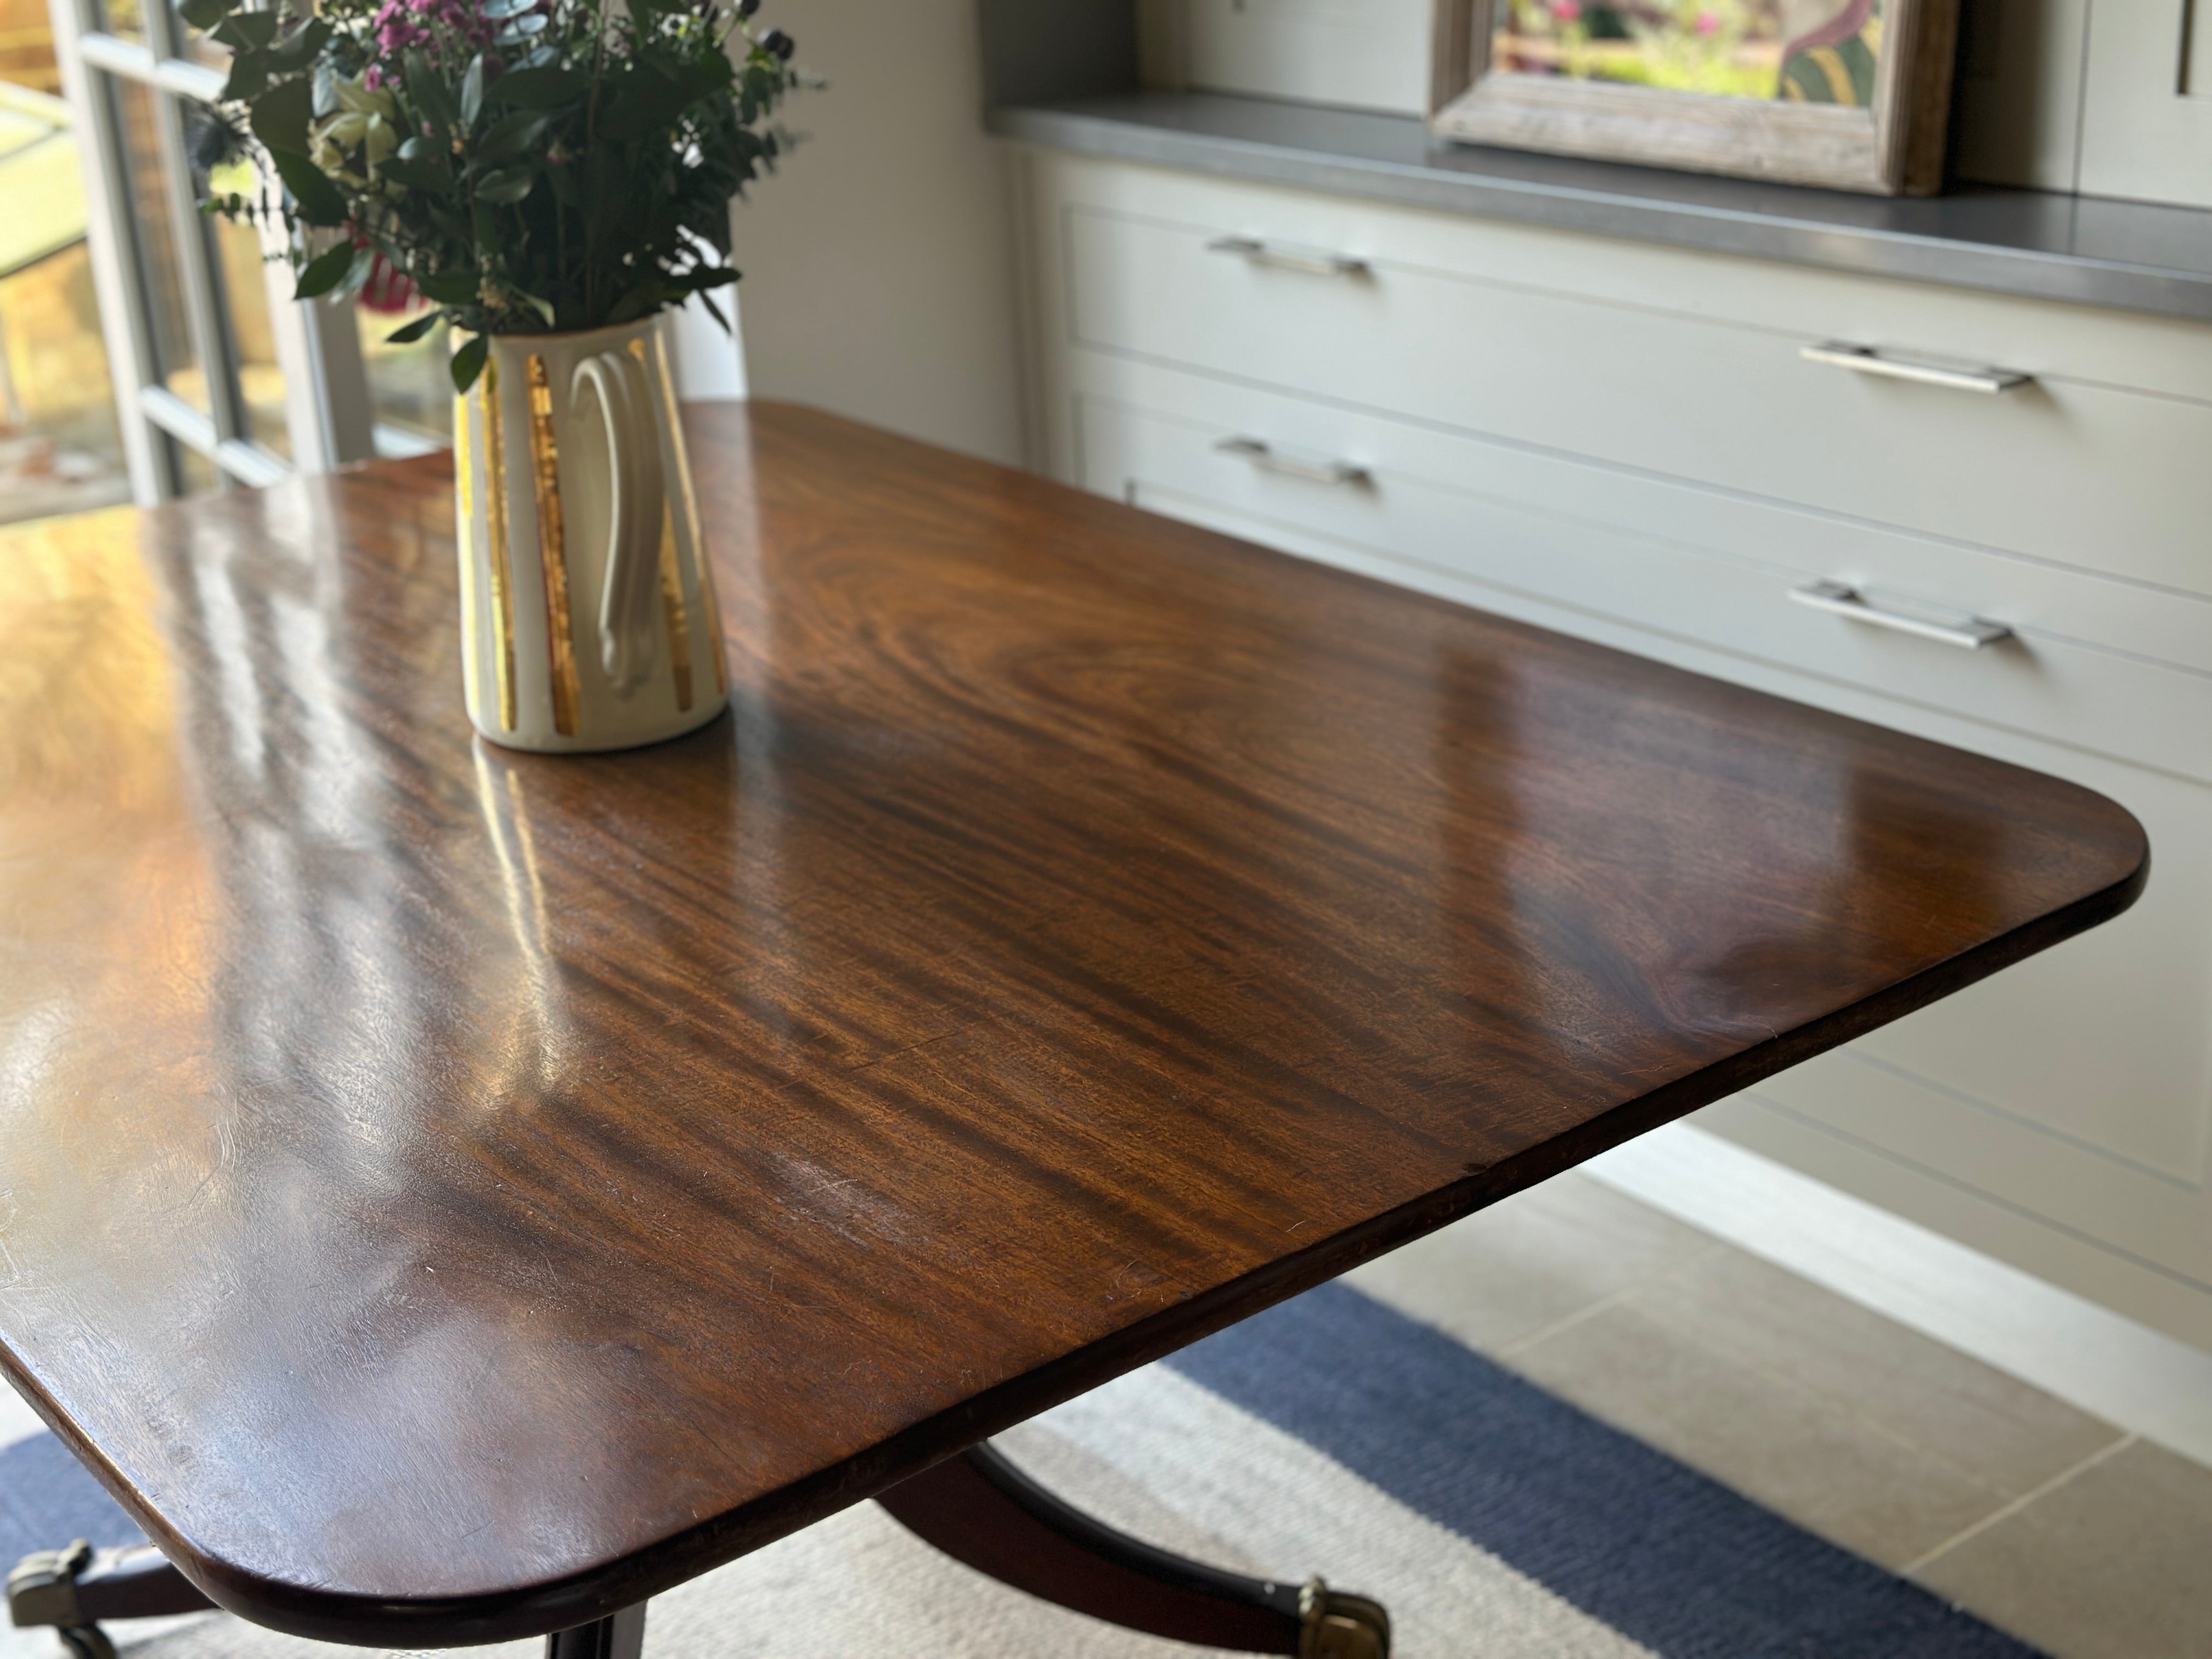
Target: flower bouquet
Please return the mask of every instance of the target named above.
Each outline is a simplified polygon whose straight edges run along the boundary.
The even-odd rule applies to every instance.
[[[391,337],[420,338],[442,315],[469,337],[452,357],[461,643],[465,705],[478,733],[507,746],[559,752],[620,748],[671,737],[710,720],[726,703],[720,625],[659,312],[732,282],[729,204],[790,142],[768,118],[799,79],[782,31],[751,32],[757,0],[323,0],[312,15],[238,9],[239,0],[181,0],[184,17],[232,49],[225,125],[240,148],[257,142],[283,191],[218,195],[205,207],[282,234],[302,299],[354,293],[396,272],[436,307]]]
[[[238,9],[239,0],[182,0],[184,18],[232,50],[231,70],[221,96],[264,151],[287,199],[231,193],[210,198],[208,210],[286,228],[301,299],[359,289],[381,257],[437,307],[394,337],[419,338],[441,315],[473,337],[453,360],[456,387],[468,387],[486,362],[486,336],[585,330],[630,322],[732,281],[728,204],[790,142],[768,118],[800,77],[788,66],[793,43],[781,29],[754,35],[749,21],[760,0],[629,1],[618,9],[611,0],[322,0],[311,15]]]

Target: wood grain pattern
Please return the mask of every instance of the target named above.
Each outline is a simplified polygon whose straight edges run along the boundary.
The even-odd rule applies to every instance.
[[[1350,577],[797,409],[691,410],[701,502],[725,600],[732,714],[659,749],[581,759],[515,756],[472,741],[459,704],[449,472],[437,457],[204,501],[33,527],[0,544],[0,1361],[156,1538],[224,1606],[307,1636],[431,1646],[576,1625],[837,1510],[956,1448],[2118,912],[2138,890],[2147,852],[2133,819],[2083,789]]]

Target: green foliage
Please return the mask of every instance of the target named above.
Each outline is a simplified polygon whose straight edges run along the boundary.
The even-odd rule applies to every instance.
[[[629,321],[733,282],[727,205],[793,142],[769,118],[803,79],[788,67],[789,37],[750,28],[755,0],[322,0],[313,15],[238,9],[240,0],[181,0],[180,14],[233,51],[224,103],[239,111],[285,191],[279,205],[229,192],[208,198],[205,210],[245,219],[279,218],[292,231],[298,298],[356,291],[380,254],[441,309],[393,337],[418,338],[441,314],[474,337],[454,356],[455,383],[465,388],[483,368],[485,334],[577,331]]]

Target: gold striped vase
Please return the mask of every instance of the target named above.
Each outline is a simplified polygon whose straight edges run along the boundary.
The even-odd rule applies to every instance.
[[[726,702],[719,619],[661,328],[652,319],[577,333],[492,337],[485,370],[455,406],[455,465],[465,695],[469,718],[483,738],[511,748],[562,753],[618,749],[666,739],[711,720]]]

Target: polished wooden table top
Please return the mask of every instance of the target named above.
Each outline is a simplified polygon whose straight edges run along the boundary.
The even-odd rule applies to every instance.
[[[300,1633],[423,1645],[574,1625],[839,1509],[963,1444],[2118,912],[2143,878],[2144,837],[2115,805],[2062,782],[1330,571],[811,412],[720,405],[691,416],[728,631],[733,714],[663,748],[589,759],[516,757],[473,740],[459,707],[449,475],[443,459],[0,534],[0,1362],[172,1556],[227,1606]]]

